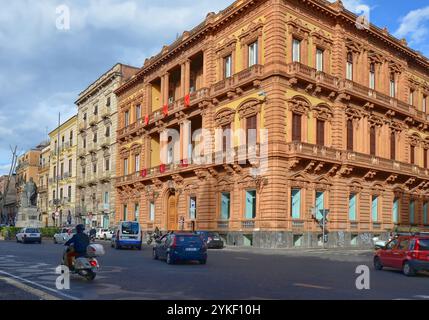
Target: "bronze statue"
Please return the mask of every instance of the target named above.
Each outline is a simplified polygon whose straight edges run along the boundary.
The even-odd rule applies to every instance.
[[[26,199],[26,203],[22,205],[25,207],[36,207],[37,205],[37,187],[35,183],[33,182],[33,178],[30,178],[30,181],[26,183],[24,187],[24,191]]]

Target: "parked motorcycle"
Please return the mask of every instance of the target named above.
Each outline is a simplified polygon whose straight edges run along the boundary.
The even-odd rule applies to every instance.
[[[156,242],[156,240],[160,239],[162,235],[160,234],[154,233],[152,234],[151,234],[147,242],[148,245],[150,245],[154,242]]]
[[[73,267],[70,271],[71,274],[76,274],[81,276],[85,278],[89,281],[94,280],[98,271],[100,267],[98,261],[96,257],[102,256],[105,254],[104,247],[99,244],[90,244],[87,249],[87,255],[84,257],[80,257],[73,260]],[[73,245],[68,247],[65,247],[62,260],[62,265],[67,265],[67,253],[73,249]]]

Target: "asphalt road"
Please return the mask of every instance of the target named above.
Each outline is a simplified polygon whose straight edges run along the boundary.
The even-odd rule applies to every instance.
[[[142,251],[130,250],[118,251],[110,248],[109,243],[103,243],[107,254],[99,259],[101,269],[94,282],[89,282],[78,276],[72,276],[70,290],[57,291],[55,285],[56,278],[55,269],[59,264],[64,246],[45,241],[42,245],[0,241],[0,299],[14,300],[41,299],[124,299],[128,300],[141,299],[186,299],[195,300],[218,299],[222,300],[241,299],[408,299],[429,299],[429,275],[420,275],[414,278],[407,278],[397,271],[375,271],[372,267],[372,253],[364,251],[327,251],[311,250],[297,251],[228,249],[210,251],[207,265],[191,264],[169,265],[162,261],[152,260],[151,248],[146,245]],[[360,290],[356,289],[356,268],[361,265],[370,266],[370,290]]]

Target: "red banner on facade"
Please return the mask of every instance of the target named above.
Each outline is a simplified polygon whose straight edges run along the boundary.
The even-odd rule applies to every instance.
[[[145,115],[144,122],[145,125],[148,125],[149,121],[149,116],[147,115]]]
[[[166,167],[165,164],[161,164],[159,168],[160,173],[164,173],[166,171]]]
[[[163,112],[164,116],[167,116],[168,114],[168,105],[167,104],[163,106]]]
[[[141,172],[141,177],[145,178],[147,175],[147,169],[143,169]]]
[[[190,94],[187,94],[184,99],[184,105],[185,107],[189,107],[190,105]]]

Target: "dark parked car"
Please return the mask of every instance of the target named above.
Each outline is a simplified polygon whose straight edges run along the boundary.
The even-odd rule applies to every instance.
[[[206,242],[209,249],[220,249],[224,248],[224,243],[219,234],[220,233],[208,231],[197,231],[196,233],[200,235],[204,240]]]
[[[195,233],[171,233],[163,236],[157,241],[153,249],[153,258],[156,260],[161,259],[165,259],[168,264],[173,264],[179,261],[198,261],[202,264],[206,264],[207,258],[207,245],[204,241],[201,236]]]
[[[387,243],[385,247],[377,251],[376,252],[374,258],[374,266],[376,270],[380,270],[386,267],[401,270],[407,276],[413,276],[420,271],[429,271],[429,235],[412,235],[408,236],[400,236],[396,237]]]

